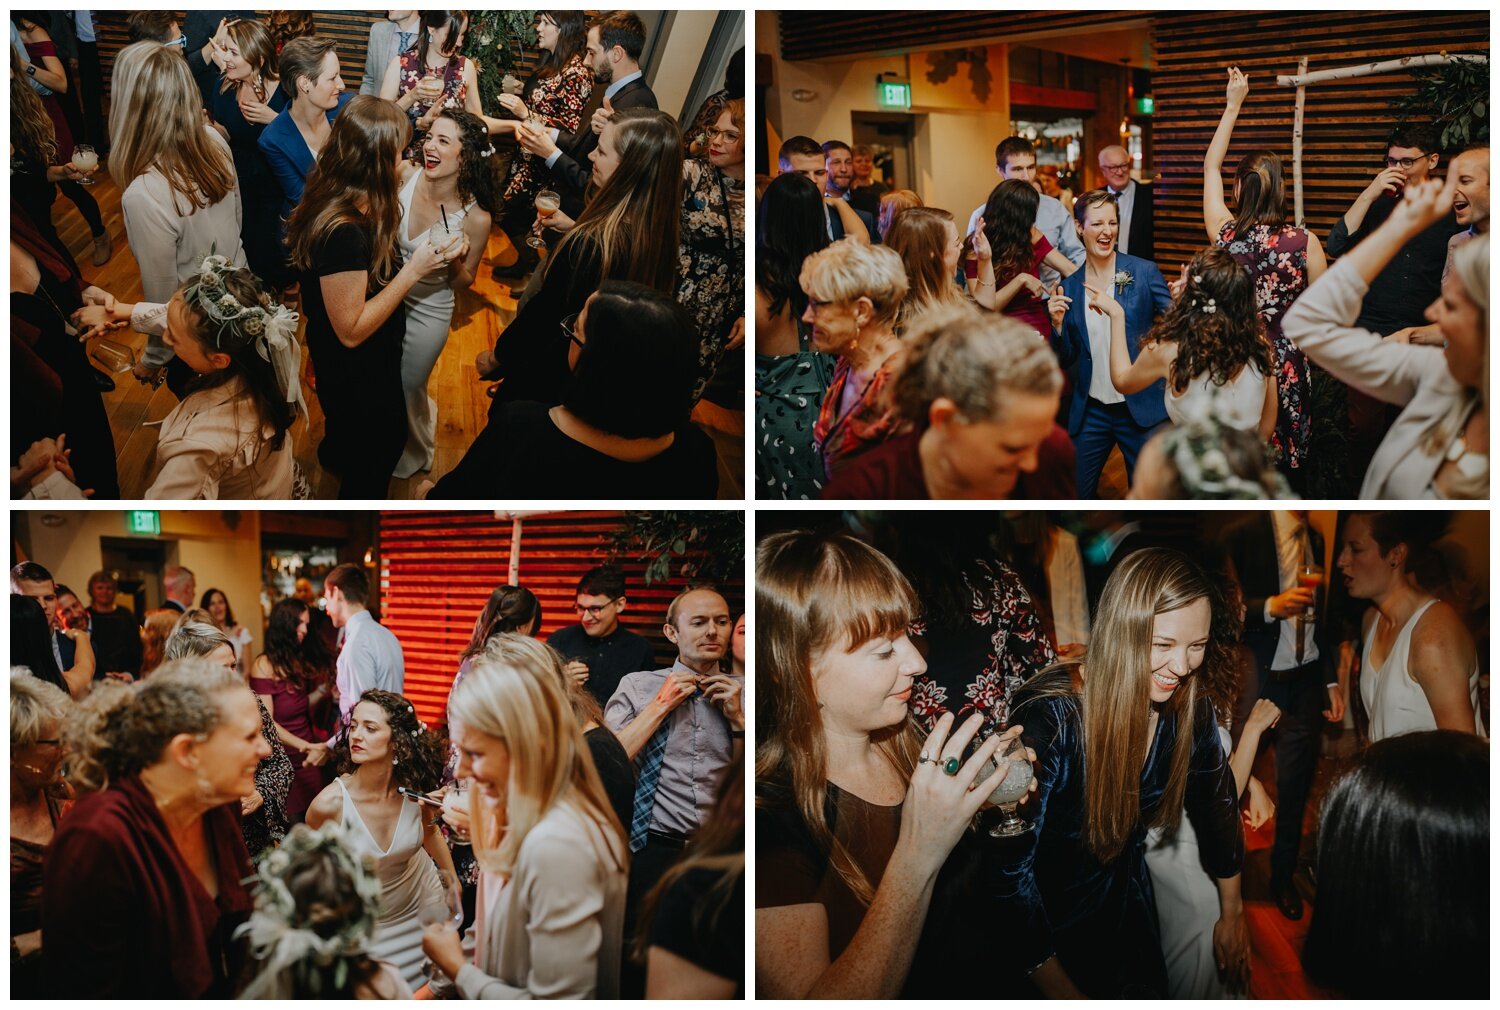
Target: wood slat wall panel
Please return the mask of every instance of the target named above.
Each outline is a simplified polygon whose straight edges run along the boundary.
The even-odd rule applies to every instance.
[[[379,531],[381,620],[401,640],[406,666],[406,693],[426,721],[442,719],[458,656],[467,645],[475,622],[493,588],[506,582],[511,546],[512,524],[481,512],[382,512]],[[621,526],[620,512],[567,512],[524,519],[519,563],[520,583],[537,595],[543,607],[542,637],[577,620],[572,610],[576,581],[585,571],[607,560],[606,537]],[[622,562],[629,586],[629,606],[620,623],[652,641],[662,666],[675,654],[661,631],[666,606],[686,583],[679,578],[649,586],[643,580],[644,562]],[[744,587],[739,580],[722,587],[735,615],[743,611]]]
[[[1154,162],[1159,175],[1154,189],[1157,261],[1168,274],[1208,242],[1202,223],[1201,161],[1224,108],[1224,67],[1236,62],[1251,77],[1251,93],[1239,117],[1226,165],[1226,193],[1232,193],[1233,168],[1245,153],[1266,148],[1281,154],[1286,172],[1289,217],[1292,211],[1291,138],[1295,89],[1276,86],[1276,75],[1295,73],[1301,55],[1317,70],[1437,52],[1489,52],[1488,12],[1478,11],[1330,11],[1301,14],[1274,12],[1171,14],[1153,18]],[[1308,227],[1323,239],[1377,170],[1391,122],[1390,101],[1413,90],[1411,76],[1399,74],[1311,85],[1307,90],[1304,148],[1304,200]]]
[[[1151,15],[1146,11],[860,11],[833,9],[822,12],[781,12],[779,16],[781,53],[786,60],[845,59],[872,54],[944,48],[1039,34],[1057,34],[1064,31],[1115,27],[1128,22],[1142,22]]]

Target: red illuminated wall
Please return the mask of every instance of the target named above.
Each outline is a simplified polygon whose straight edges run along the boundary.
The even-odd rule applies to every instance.
[[[426,722],[441,721],[459,656],[470,639],[475,621],[493,589],[506,582],[511,546],[512,522],[496,520],[490,512],[381,512],[379,526],[381,622],[398,636],[405,657],[405,692]],[[577,619],[573,611],[575,583],[585,571],[608,560],[607,536],[620,527],[620,512],[567,512],[528,518],[523,521],[518,582],[537,595],[543,607],[541,638]],[[661,631],[666,605],[687,583],[680,578],[646,587],[642,576],[645,562],[621,560],[628,584],[629,604],[621,623],[655,643],[658,662],[666,666],[673,654]],[[744,586],[739,581],[723,586],[735,616],[743,609]]]

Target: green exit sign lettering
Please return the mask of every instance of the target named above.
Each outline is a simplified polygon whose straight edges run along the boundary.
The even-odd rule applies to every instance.
[[[911,87],[909,83],[881,82],[877,86],[877,103],[881,108],[907,110],[911,105]]]
[[[127,528],[128,532],[135,534],[160,535],[160,515],[159,511],[137,510],[126,512]]]
[[[1137,99],[1136,104],[1137,112],[1141,115],[1149,116],[1154,114],[1154,97],[1148,95]]]

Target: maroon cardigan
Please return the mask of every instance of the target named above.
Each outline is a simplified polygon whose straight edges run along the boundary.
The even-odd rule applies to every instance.
[[[152,796],[138,778],[131,775],[80,801],[61,820],[44,862],[43,952],[47,984],[52,997],[229,997],[240,970],[244,943],[230,940],[234,929],[247,919],[253,904],[246,882],[255,875],[242,838],[236,803],[218,807],[203,816],[218,875],[219,897],[213,900],[182,859]]]

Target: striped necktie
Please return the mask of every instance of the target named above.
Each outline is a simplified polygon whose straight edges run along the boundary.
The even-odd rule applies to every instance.
[[[629,840],[629,848],[632,853],[640,852],[645,846],[654,806],[654,799],[664,760],[670,729],[671,719],[668,715],[647,743],[638,760],[639,776],[633,801]]]

